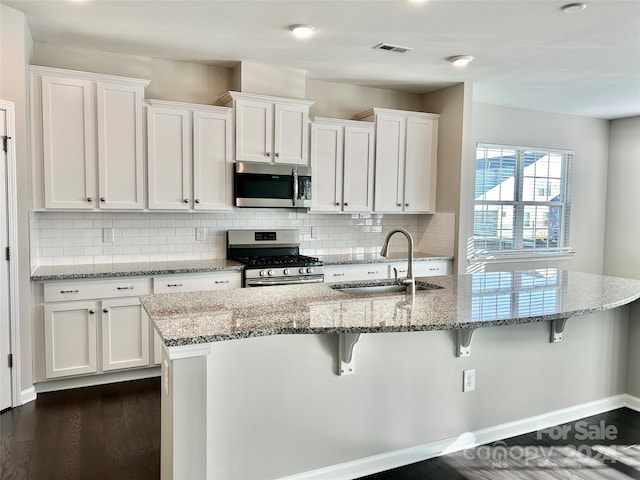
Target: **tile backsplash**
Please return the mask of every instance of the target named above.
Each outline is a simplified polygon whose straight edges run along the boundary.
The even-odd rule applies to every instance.
[[[32,266],[126,262],[137,262],[171,260],[189,260],[226,257],[226,229],[298,228],[301,235],[301,252],[308,255],[371,253],[379,251],[386,235],[392,228],[404,227],[415,237],[417,250],[449,255],[453,254],[454,214],[414,215],[353,214],[316,214],[288,209],[235,209],[231,212],[210,213],[162,212],[54,212],[44,211],[32,212],[30,221],[31,261]],[[391,246],[392,250],[406,250],[404,238],[396,236]],[[113,243],[103,243],[102,228],[113,228]],[[196,241],[196,229],[200,227],[207,229],[205,241]]]

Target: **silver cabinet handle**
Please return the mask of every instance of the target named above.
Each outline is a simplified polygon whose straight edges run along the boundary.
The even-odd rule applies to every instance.
[[[377,271],[369,271],[366,273],[371,274],[376,274],[379,272]]]
[[[292,171],[293,190],[292,201],[292,205],[294,206],[296,205],[296,201],[298,197],[299,192],[298,189],[299,188],[298,183],[298,175],[297,168],[293,166]]]
[[[167,284],[167,287],[181,287],[184,285],[181,283],[177,283],[173,284]]]
[[[183,199],[183,203],[187,204],[189,201],[188,199]]]
[[[95,313],[95,310],[91,309],[90,308],[88,312],[91,316],[92,315]]]
[[[100,201],[102,202],[106,202],[106,197],[100,197]]]
[[[215,284],[228,284],[229,282],[229,280],[226,280],[222,281],[214,281]]]
[[[91,202],[93,202],[93,197],[87,197],[86,201],[90,203]]]
[[[60,293],[62,294],[77,293],[80,291],[77,289],[73,289],[75,290],[61,290]]]
[[[333,276],[336,277],[344,276],[346,274],[342,273],[334,273]]]
[[[132,290],[136,287],[132,286],[119,286],[118,285],[117,290]]]
[[[277,157],[281,156],[280,155],[280,154],[276,152],[275,155]]]
[[[195,203],[198,204],[200,203],[200,199],[195,199]]]
[[[103,311],[103,313],[109,313],[109,310],[106,308],[104,308]]]
[[[266,152],[266,156],[269,157],[271,156],[271,153],[270,152]]]

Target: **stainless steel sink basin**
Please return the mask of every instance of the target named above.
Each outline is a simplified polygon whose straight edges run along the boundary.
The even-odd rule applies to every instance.
[[[332,284],[329,288],[345,293],[353,295],[378,295],[396,293],[405,293],[406,289],[405,285],[398,285],[392,280],[380,280],[378,281],[369,281]],[[425,290],[431,290],[444,288],[437,285],[431,284],[424,282],[416,282],[416,291]]]

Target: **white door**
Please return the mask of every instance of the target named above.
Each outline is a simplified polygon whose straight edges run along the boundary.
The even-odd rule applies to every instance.
[[[149,107],[147,119],[148,154],[148,192],[149,198],[148,205],[149,209],[191,209],[191,159],[190,114],[189,110],[155,107]]]
[[[229,162],[231,147],[231,126],[230,113],[223,112],[193,111],[193,159],[194,209],[204,209],[208,210],[221,209],[231,209],[232,205],[231,191],[232,187],[230,180],[232,176]]]
[[[275,155],[274,162],[284,164],[309,165],[308,152],[308,107],[299,105],[275,104],[274,109],[274,151]]]
[[[375,180],[375,202],[374,207],[376,212],[402,212],[404,176],[405,143],[406,137],[406,118],[399,116],[389,116],[378,115],[376,119],[376,151]]]
[[[435,212],[436,190],[436,156],[435,147],[437,140],[437,120],[408,117],[407,121],[406,134],[407,138],[406,147],[406,158],[404,198],[404,212],[411,212],[430,213]]]
[[[236,160],[241,161],[260,162],[264,162],[268,163],[272,162],[273,138],[273,103],[240,99],[235,102],[236,148]]]
[[[0,261],[0,411],[11,407],[11,370],[8,364],[8,356],[10,352],[10,332],[9,299],[9,270],[5,255],[6,249],[9,244],[8,237],[8,209],[7,186],[7,152],[3,148],[0,158],[0,245],[2,249]],[[7,135],[6,110],[0,108],[0,139],[2,143],[0,147],[4,146],[4,139]]]
[[[145,366],[149,365],[149,322],[147,313],[142,306],[138,297],[124,299],[102,300],[102,365],[104,371],[126,368]]]
[[[369,127],[363,127],[345,126],[344,144],[344,211],[363,212],[370,212],[373,208],[373,129]]]
[[[312,195],[312,211],[331,212],[331,211],[340,212],[342,208],[343,146],[343,129],[342,125],[315,123],[312,125],[311,152],[311,157],[313,172]]]

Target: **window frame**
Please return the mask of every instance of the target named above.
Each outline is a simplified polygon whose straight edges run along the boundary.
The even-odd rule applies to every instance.
[[[535,260],[552,257],[569,258],[576,252],[570,247],[570,227],[572,167],[574,151],[556,148],[548,148],[477,142],[475,148],[474,191],[473,214],[473,229],[471,238],[470,261],[492,261]],[[513,200],[478,200],[476,195],[478,149],[510,150],[515,152],[516,157]],[[560,192],[563,201],[545,201],[523,200],[525,172],[525,153],[562,155]],[[487,236],[476,235],[476,207],[491,205],[500,207],[513,208],[513,224],[512,228],[513,248],[507,249],[498,249],[478,248],[476,240],[481,240]],[[547,218],[552,207],[561,209],[558,237],[558,245],[554,247],[524,247],[524,231],[532,226],[526,226],[525,211],[526,206],[541,207],[548,207]],[[548,219],[545,226],[548,227]]]

